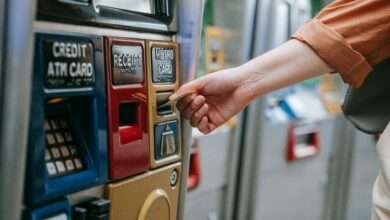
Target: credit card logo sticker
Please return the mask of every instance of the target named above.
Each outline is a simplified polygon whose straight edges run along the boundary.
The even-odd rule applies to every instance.
[[[143,51],[141,46],[134,46],[116,45],[112,45],[112,65],[113,79],[113,83],[117,85],[119,84],[123,84],[140,83],[144,81]]]
[[[93,45],[87,41],[82,42],[73,40],[45,40],[43,43],[43,60],[45,75],[45,83],[47,88],[69,88],[90,86],[95,83],[95,73],[93,59]]]
[[[159,83],[174,82],[176,81],[175,66],[175,52],[174,48],[169,48],[156,47],[152,48],[152,58],[153,78],[153,82]]]

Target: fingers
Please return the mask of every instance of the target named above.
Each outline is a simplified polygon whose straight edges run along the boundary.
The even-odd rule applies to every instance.
[[[207,116],[203,116],[199,123],[198,128],[202,133],[207,134],[216,129],[217,127],[214,123],[210,122]]]
[[[203,133],[205,134],[209,133],[208,124],[208,118],[205,116],[204,116],[199,123],[198,129]]]
[[[192,116],[190,122],[193,127],[197,127],[199,124],[202,118],[208,111],[209,110],[209,106],[207,104],[203,104],[200,108],[200,109],[195,112]]]
[[[197,93],[203,86],[203,80],[199,79],[192,81],[182,86],[173,94],[169,97],[170,101],[173,102],[177,101],[184,97],[194,93]]]
[[[187,107],[193,100],[196,96],[196,94],[192,94],[188,95],[179,100],[177,104],[176,105],[180,112],[181,111],[185,111],[183,110],[187,108]]]
[[[204,96],[200,95],[196,95],[196,97],[192,99],[192,100],[188,105],[187,103],[187,107],[183,108],[185,109],[181,111],[184,118],[189,119],[191,118],[194,113],[200,109],[205,102],[206,100]]]

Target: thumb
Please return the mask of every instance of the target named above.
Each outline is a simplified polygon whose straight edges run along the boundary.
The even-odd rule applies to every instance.
[[[202,80],[198,79],[197,79],[181,86],[176,92],[169,97],[170,102],[175,102],[184,97],[191,94],[196,93],[202,88],[202,84],[203,86]]]

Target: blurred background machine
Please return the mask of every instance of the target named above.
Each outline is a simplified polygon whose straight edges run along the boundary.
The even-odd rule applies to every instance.
[[[379,166],[376,156],[374,137],[358,132],[343,118],[340,108],[346,88],[338,76],[334,74],[328,74],[272,93],[260,98],[247,108],[242,113],[214,132],[205,136],[194,130],[194,147],[190,164],[198,168],[197,187],[190,185],[185,212],[186,219],[330,219],[369,219],[371,207],[371,191]],[[311,0],[265,0],[229,1],[208,0],[205,7],[202,46],[198,72],[198,76],[238,65],[287,41],[293,32],[330,1]]]
[[[313,0],[211,0],[204,1],[176,0],[71,0],[67,1],[31,0],[0,0],[0,48],[2,55],[0,66],[0,177],[0,219],[45,219],[56,220],[111,219],[208,220],[287,219],[356,220],[369,218],[372,186],[379,168],[375,150],[375,137],[356,131],[343,117],[339,109],[346,89],[337,75],[331,74],[306,81],[259,98],[238,115],[209,135],[203,135],[180,118],[175,106],[163,105],[171,94],[182,84],[194,78],[243,63],[287,41],[291,34],[329,1]]]

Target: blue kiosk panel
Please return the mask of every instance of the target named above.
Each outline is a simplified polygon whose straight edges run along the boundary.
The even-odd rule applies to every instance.
[[[68,202],[65,198],[63,200],[49,204],[49,205],[37,208],[30,210],[27,211],[24,218],[26,220],[71,220],[71,210]]]
[[[90,36],[80,36],[45,34],[36,34],[35,56],[32,91],[32,99],[29,130],[28,153],[28,162],[26,171],[25,198],[26,205],[36,205],[88,187],[103,183],[107,180],[107,125],[105,87],[103,41],[102,37]]]

